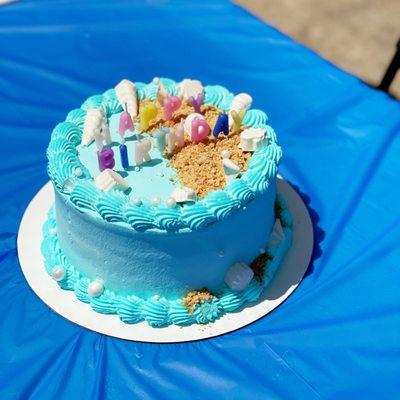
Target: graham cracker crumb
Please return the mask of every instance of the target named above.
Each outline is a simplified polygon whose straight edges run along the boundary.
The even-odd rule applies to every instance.
[[[260,281],[262,281],[265,273],[265,269],[266,263],[271,257],[266,253],[262,253],[264,254],[261,254],[257,257],[251,262],[250,267],[253,270],[255,278]]]
[[[200,304],[212,300],[216,297],[210,293],[207,288],[204,288],[200,290],[194,290],[187,293],[186,297],[182,299],[182,303],[188,310],[189,314],[193,314],[195,308],[197,304]]]
[[[243,152],[238,146],[240,138],[238,134],[231,134],[227,137],[220,135],[217,139],[209,138],[199,143],[189,143],[177,153],[173,154],[170,160],[170,165],[176,169],[181,182],[185,186],[189,187],[195,191],[201,197],[203,197],[213,190],[223,189],[226,184],[222,161],[221,152],[226,149],[231,152],[230,159],[243,171],[247,170],[247,164],[251,154]]]
[[[231,154],[230,158],[243,172],[247,170],[247,166],[251,153],[242,151],[238,146],[240,139],[240,135],[230,131],[228,137],[220,134],[218,138],[212,137],[212,131],[214,127],[221,110],[212,105],[201,105],[201,112],[211,129],[209,137],[202,142],[198,143],[193,143],[188,136],[186,138],[184,147],[176,150],[175,154],[169,154],[170,159],[169,163],[176,170],[181,184],[194,190],[199,197],[203,197],[213,190],[223,189],[226,183],[221,154],[222,150],[229,150]],[[174,127],[195,110],[185,101],[182,102],[182,106],[174,114],[171,120],[167,121],[164,120],[162,107],[156,102],[152,102],[148,100],[140,101],[140,108],[146,104],[153,103],[158,107],[158,113],[156,118],[151,121],[148,132],[150,135],[161,126]],[[136,121],[139,121],[138,116]]]

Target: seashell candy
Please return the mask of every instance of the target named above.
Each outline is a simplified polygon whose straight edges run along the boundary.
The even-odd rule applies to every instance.
[[[122,176],[115,171],[111,169],[107,168],[100,173],[95,179],[95,183],[98,188],[104,192],[107,192],[113,189],[121,190],[123,191],[130,187],[129,185]]]
[[[266,144],[267,140],[265,134],[265,130],[262,128],[249,128],[242,131],[240,135],[240,142],[238,146],[240,148],[244,151],[248,151],[253,152],[258,150]]]
[[[185,79],[180,83],[179,87],[179,91],[178,93],[179,97],[188,100],[190,97],[197,98],[198,94],[202,94],[204,90],[202,83],[197,80]]]
[[[190,188],[186,187],[175,188],[171,195],[171,198],[176,199],[174,200],[178,203],[192,202],[195,202],[197,198],[195,191]]]
[[[234,291],[241,291],[247,288],[251,281],[254,275],[253,271],[246,263],[242,262],[238,262],[230,267],[225,276],[225,282],[230,289]]]

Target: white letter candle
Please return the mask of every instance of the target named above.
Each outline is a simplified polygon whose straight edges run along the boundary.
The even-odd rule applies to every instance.
[[[138,166],[145,162],[150,161],[151,159],[151,155],[150,157],[149,152],[151,148],[151,144],[150,140],[147,138],[136,143],[135,152],[135,162]]]

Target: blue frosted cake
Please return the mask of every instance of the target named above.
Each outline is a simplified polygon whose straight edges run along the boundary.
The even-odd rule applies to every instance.
[[[102,314],[117,314],[124,323],[146,322],[153,326],[205,324],[257,301],[270,282],[291,242],[291,217],[283,201],[276,193],[276,176],[282,152],[265,113],[251,107],[253,98],[244,93],[234,95],[222,86],[203,86],[199,81],[187,79],[180,82],[156,77],[150,84],[123,80],[115,88],[89,98],[77,109],[72,110],[53,131],[48,149],[48,172],[55,189],[55,203],[44,226],[42,250],[47,271],[62,289],[74,291],[78,299]]]

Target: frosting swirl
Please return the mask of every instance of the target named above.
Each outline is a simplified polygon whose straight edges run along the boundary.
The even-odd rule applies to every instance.
[[[105,290],[100,296],[96,297],[90,298],[90,304],[94,311],[104,314],[113,314],[117,313],[117,310],[115,298],[116,297],[114,293],[108,290]]]
[[[78,126],[71,122],[66,121],[61,123],[57,124],[52,133],[52,136],[56,139],[60,138],[72,143],[76,146],[77,145],[81,142],[82,132],[78,127]]]
[[[77,183],[72,190],[70,194],[70,199],[72,203],[79,207],[95,211],[95,204],[99,193],[97,189],[92,182],[86,181],[82,183]]]
[[[267,123],[268,119],[267,115],[263,111],[256,109],[251,109],[247,111],[243,120],[243,124],[247,125],[247,126],[255,128],[262,127]]]
[[[180,229],[183,225],[180,218],[180,207],[176,206],[173,208],[169,208],[165,206],[161,206],[156,208],[155,215],[155,220],[158,228],[168,231],[174,232]]]
[[[228,194],[233,198],[237,200],[242,204],[246,204],[252,200],[255,196],[254,192],[249,188],[243,180],[239,179],[236,179],[227,185],[225,189]]]
[[[193,315],[197,323],[204,324],[210,322],[212,322],[218,318],[222,312],[222,308],[218,300],[214,298],[214,300],[204,302],[196,305]]]
[[[127,297],[123,297],[119,299],[117,307],[117,312],[119,317],[123,322],[128,323],[135,323],[139,322],[143,320],[142,312],[144,301],[136,296],[131,296]]]
[[[123,221],[123,217],[121,211],[123,207],[127,201],[127,197],[124,193],[117,191],[111,191],[111,192],[103,194],[98,197],[96,202],[94,206],[104,220],[111,222]]]
[[[216,220],[216,217],[210,213],[205,205],[201,202],[197,202],[192,205],[184,205],[182,212],[182,219],[187,226],[192,230],[199,230],[204,228],[208,225]]]
[[[227,89],[222,86],[218,85],[211,86],[205,86],[205,95],[204,104],[211,104],[217,107],[224,109],[225,111],[229,110],[232,101],[234,96]]]
[[[70,122],[76,125],[81,129],[83,129],[84,124],[86,115],[86,111],[82,109],[78,108],[80,109],[76,109],[72,110],[67,114],[66,121]]]
[[[102,108],[103,102],[103,96],[101,95],[95,95],[90,97],[81,105],[81,109],[85,110],[86,111],[89,109],[97,109]]]
[[[166,299],[162,299],[156,300],[149,300],[144,304],[143,309],[143,313],[145,316],[145,320],[152,326],[160,327],[163,326],[168,325],[169,321],[168,315],[169,307],[169,303]]]
[[[181,299],[170,302],[170,305],[169,316],[172,323],[177,325],[186,326],[192,324],[195,320],[194,316],[188,313],[188,311],[183,305]]]
[[[154,213],[153,208],[149,206],[144,204],[140,205],[128,204],[123,211],[123,215],[124,219],[128,224],[132,226],[132,228],[139,232],[148,230],[155,227],[154,222]]]
[[[240,202],[230,197],[226,192],[218,190],[219,191],[214,191],[210,193],[204,200],[207,205],[208,209],[215,215],[218,220],[221,220],[226,218],[233,212],[240,207]]]

